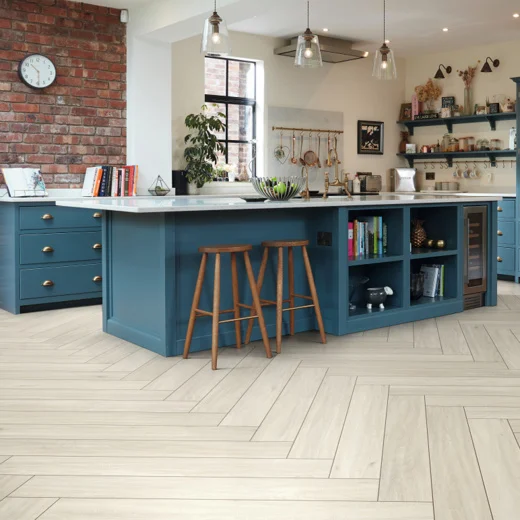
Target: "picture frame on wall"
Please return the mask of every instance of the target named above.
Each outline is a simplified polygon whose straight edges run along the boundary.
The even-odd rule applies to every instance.
[[[384,122],[370,121],[358,120],[358,154],[365,155],[384,155]]]
[[[412,120],[412,103],[402,103],[401,106],[399,118],[400,121],[408,121]]]

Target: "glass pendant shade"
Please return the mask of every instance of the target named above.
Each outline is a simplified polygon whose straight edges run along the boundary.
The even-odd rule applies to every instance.
[[[210,56],[228,56],[231,52],[231,48],[229,35],[225,21],[222,20],[216,11],[205,21],[201,47],[201,53]]]
[[[392,50],[388,48],[385,43],[381,48],[376,51],[375,56],[372,76],[378,79],[385,80],[395,80],[397,77],[397,70],[394,55]]]
[[[306,32],[298,37],[295,59],[295,66],[305,68],[315,68],[320,67],[323,65],[319,40],[318,36],[314,35],[308,28]]]

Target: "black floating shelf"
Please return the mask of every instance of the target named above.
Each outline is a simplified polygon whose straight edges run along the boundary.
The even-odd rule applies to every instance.
[[[496,130],[496,121],[506,121],[516,119],[516,112],[506,112],[508,113],[488,114],[443,118],[415,120],[398,121],[398,123],[406,126],[411,136],[414,135],[414,127],[439,126],[446,125],[448,133],[453,133],[453,124],[466,124],[484,122],[488,122],[492,131]]]
[[[397,156],[405,158],[413,169],[415,161],[424,161],[429,162],[435,160],[443,160],[451,167],[453,164],[453,160],[462,159],[480,159],[484,158],[489,160],[492,166],[496,166],[496,160],[503,158],[516,158],[516,150],[494,150],[492,151],[453,152],[427,153],[402,154],[398,153]]]

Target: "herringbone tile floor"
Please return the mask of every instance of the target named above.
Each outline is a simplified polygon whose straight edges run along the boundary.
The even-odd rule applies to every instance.
[[[218,372],[211,371],[208,353],[195,354],[190,360],[166,359],[100,332],[100,308],[92,307],[15,316],[0,313],[0,520],[171,520],[175,519],[428,520],[519,520],[520,512],[520,286],[501,281],[499,306],[339,338],[331,337],[324,347],[315,333],[284,339],[283,354],[267,361],[260,346],[221,350]]]

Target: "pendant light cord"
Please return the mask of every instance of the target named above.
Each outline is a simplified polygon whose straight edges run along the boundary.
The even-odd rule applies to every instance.
[[[214,12],[218,11],[217,10],[217,0],[214,0]]]
[[[386,0],[382,0],[384,1],[384,42],[386,45]]]
[[[310,28],[310,1],[308,1],[307,4],[307,28]]]

